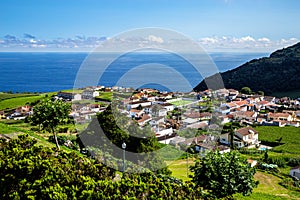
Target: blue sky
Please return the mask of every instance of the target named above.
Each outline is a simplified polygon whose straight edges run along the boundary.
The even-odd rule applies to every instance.
[[[230,45],[230,41],[224,42],[223,37],[241,40],[254,39],[256,43],[263,40],[272,42],[272,47],[284,45],[300,40],[300,28],[299,24],[300,14],[300,1],[296,0],[41,0],[18,0],[2,0],[0,4],[1,6],[0,19],[0,47],[8,37],[4,36],[11,36],[21,39],[30,39],[43,40],[47,42],[55,40],[58,38],[71,39],[77,36],[94,37],[99,37],[103,36],[110,37],[127,30],[135,28],[148,27],[158,27],[172,29],[180,32],[196,40],[203,40],[220,45],[220,41],[223,41],[222,45]],[[211,48],[215,48],[212,44]]]

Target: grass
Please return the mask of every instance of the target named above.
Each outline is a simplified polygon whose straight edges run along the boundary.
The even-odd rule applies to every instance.
[[[12,98],[2,100],[1,102],[0,100],[0,110],[14,109],[15,108],[29,104],[41,99],[45,98],[45,95],[37,95],[35,96],[24,96]]]
[[[62,90],[61,92],[75,93],[81,94],[84,90],[80,89],[68,89],[66,90]]]
[[[297,200],[295,199],[300,199],[300,193],[285,188],[279,184],[282,180],[281,178],[265,172],[257,171],[255,175],[255,179],[259,181],[258,187],[254,189],[252,194],[249,196],[243,196],[240,194],[234,195],[234,198],[240,200],[255,200],[253,199],[262,200],[269,200],[292,199]],[[174,161],[166,161],[169,168],[172,172],[172,176],[181,179],[184,181],[192,180],[187,176],[193,174],[189,169],[187,172],[187,166],[192,166],[194,163],[194,158],[189,158],[188,163],[186,159],[181,159]]]
[[[113,93],[111,92],[99,92],[99,96],[96,97],[96,99],[101,99],[102,100],[111,102],[112,101]]]
[[[235,198],[243,200],[243,199],[248,200],[257,199],[262,200],[267,199],[265,200],[270,200],[275,199],[273,200],[282,199],[300,199],[300,193],[289,190],[280,185],[278,184],[280,183],[282,179],[274,175],[263,172],[257,171],[255,175],[255,179],[259,181],[259,183],[258,187],[254,189],[252,194],[249,196],[243,197],[245,196],[239,195],[235,195]]]
[[[19,97],[25,97],[32,96],[36,96],[36,94],[28,94],[30,93],[26,94],[27,93],[22,94],[18,94],[4,93],[0,93],[0,101],[7,99],[9,99]]]
[[[170,103],[176,106],[183,106],[191,103],[194,101],[183,100],[180,100],[176,101]]]
[[[188,177],[188,175],[192,175],[192,173],[187,166],[189,167],[194,165],[194,158],[189,158],[187,162],[187,159],[182,159],[174,161],[166,161],[167,164],[169,169],[172,171],[172,176],[176,177],[177,178],[182,179],[184,181],[192,180]]]
[[[9,134],[18,132],[22,132],[24,130],[19,128],[18,127],[12,126],[10,126],[4,123],[0,123],[0,134]]]
[[[277,140],[282,137],[281,144],[281,145],[274,147],[273,150],[283,152],[300,155],[300,128],[292,127],[282,127],[264,126],[260,126],[255,128],[259,133],[259,140],[273,143],[276,144],[276,140]]]

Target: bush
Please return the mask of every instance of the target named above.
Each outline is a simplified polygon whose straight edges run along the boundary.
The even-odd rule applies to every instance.
[[[296,158],[290,158],[287,163],[287,165],[292,167],[300,165],[300,157]]]
[[[284,157],[269,157],[267,162],[270,164],[274,164],[278,166],[279,167],[285,167],[287,163]]]
[[[69,139],[65,136],[57,136],[58,143],[61,145],[62,145]],[[53,135],[51,135],[50,137],[49,135],[48,141],[54,143],[55,144],[56,143]]]

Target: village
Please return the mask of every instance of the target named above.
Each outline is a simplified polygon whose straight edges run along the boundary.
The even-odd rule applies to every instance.
[[[159,142],[163,144],[173,146],[184,151],[191,150],[195,153],[203,155],[211,150],[218,150],[222,153],[229,152],[233,149],[252,148],[264,151],[273,147],[261,143],[259,139],[259,132],[253,127],[258,126],[273,126],[280,127],[291,126],[299,128],[300,122],[300,99],[280,98],[255,94],[247,95],[233,89],[206,90],[201,92],[194,92],[186,93],[161,91],[149,88],[143,88],[135,90],[131,88],[95,86],[67,91],[61,91],[51,97],[54,101],[59,99],[72,104],[72,112],[68,115],[74,119],[75,124],[86,125],[99,113],[105,111],[108,105],[114,105],[119,112],[136,122],[141,129],[145,127],[150,127]],[[8,113],[0,110],[0,118],[10,120],[23,120],[34,113],[33,105],[24,105]],[[291,170],[291,175],[300,178],[299,167]],[[228,124],[239,124],[232,129],[228,129]],[[252,166],[256,164],[256,160],[249,160]]]
[[[145,88],[135,90],[131,88],[111,87],[97,86],[99,87],[90,87],[79,90],[82,93],[68,92],[58,92],[54,99],[61,99],[67,101],[72,101],[72,113],[69,115],[74,118],[75,123],[81,124],[88,123],[97,113],[105,110],[110,101],[118,101],[117,106],[119,111],[137,122],[140,127],[150,126],[157,138],[162,143],[178,146],[183,146],[197,145],[197,151],[215,148],[215,146],[209,146],[205,141],[217,140],[221,144],[217,147],[222,151],[229,151],[231,139],[230,133],[225,133],[221,132],[222,126],[227,123],[232,122],[237,122],[246,126],[234,131],[233,143],[235,147],[243,148],[259,147],[258,132],[251,128],[251,125],[271,126],[280,126],[278,127],[290,126],[299,127],[300,119],[300,104],[299,99],[292,100],[288,98],[277,98],[269,96],[255,95],[245,95],[234,89],[222,89],[214,91],[210,90],[199,92],[182,93],[178,92],[162,92],[155,89]],[[33,113],[32,107],[26,105],[16,109],[15,111],[7,115],[2,111],[0,112],[1,118],[13,119],[17,120],[24,119]],[[186,129],[195,131],[194,137],[189,138],[181,137],[177,133]],[[99,98],[100,93],[117,94],[117,98],[107,99],[103,99]],[[197,136],[197,130],[206,130],[208,134]],[[211,131],[215,132],[219,130],[219,135],[209,134]]]
[[[196,152],[204,152],[207,150],[219,149],[220,152],[226,152],[230,151],[230,147],[241,148],[256,148],[263,149],[272,148],[260,144],[258,137],[259,133],[250,126],[256,125],[263,126],[276,126],[281,127],[290,126],[299,127],[300,119],[300,104],[299,99],[277,98],[269,96],[257,95],[247,95],[233,89],[220,89],[215,91],[209,90],[198,92],[192,92],[188,93],[159,91],[155,89],[145,88],[135,90],[131,88],[97,86],[84,88],[73,92],[58,92],[54,99],[61,99],[68,102],[72,102],[72,113],[69,115],[74,118],[75,123],[80,124],[87,124],[99,112],[103,112],[111,101],[115,102],[118,110],[129,118],[133,119],[142,128],[149,125],[160,143],[172,145],[183,149],[190,146],[194,147]],[[28,105],[18,108],[7,116],[0,112],[2,118],[13,119],[23,119],[33,113],[32,108]],[[223,125],[231,122],[238,123],[242,126],[231,131],[222,130]],[[105,99],[101,98],[100,94],[111,95],[111,98]],[[179,133],[184,131],[191,133],[187,136]]]

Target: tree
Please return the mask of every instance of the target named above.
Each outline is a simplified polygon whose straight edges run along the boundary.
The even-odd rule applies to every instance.
[[[259,91],[256,93],[262,96],[264,96],[264,92],[263,91]]]
[[[229,153],[222,154],[218,151],[214,152],[210,151],[204,158],[199,158],[195,161],[195,165],[190,169],[195,173],[192,177],[193,181],[196,185],[212,191],[211,195],[214,198],[232,197],[233,194],[237,193],[241,193],[244,195],[248,195],[252,192],[253,188],[257,186],[258,182],[254,180],[255,169],[248,164],[247,160],[242,158],[237,152],[233,151]]]
[[[142,130],[135,121],[130,119],[125,115],[119,112],[114,106],[110,105],[105,111],[97,114],[97,118],[92,119],[88,127],[82,132],[79,135],[78,143],[80,144],[82,148],[87,147],[91,147],[96,149],[100,151],[100,154],[104,154],[106,153],[113,157],[120,160],[122,155],[117,148],[114,148],[114,145],[119,147],[121,149],[123,141],[127,144],[126,151],[138,153],[134,155],[126,157],[126,160],[133,163],[138,164],[138,163],[145,167],[149,169],[162,169],[155,172],[168,174],[172,173],[168,169],[158,153],[155,153],[160,147],[154,132],[153,132],[149,126],[145,126]],[[144,153],[148,152],[154,152],[147,157]]]
[[[43,101],[39,104],[34,107],[33,112],[34,112],[30,119],[33,125],[38,125],[40,126],[42,130],[47,130],[53,133],[57,148],[60,149],[55,130],[58,125],[66,123],[70,120],[68,116],[71,110],[71,105],[59,100],[53,101],[52,101],[48,99]]]
[[[241,93],[246,94],[251,94],[252,92],[252,90],[248,87],[244,87],[241,89]]]
[[[80,200],[91,199],[185,199],[204,199],[207,192],[201,188],[197,187],[191,182],[184,182],[168,175],[155,174],[151,172],[139,174],[124,173],[121,177],[112,169],[102,164],[98,160],[91,159],[73,152],[68,153],[64,151],[60,151],[56,152],[48,147],[44,147],[31,137],[27,135],[19,135],[17,139],[6,140],[0,137],[0,199],[76,199]]]
[[[264,154],[264,159],[263,160],[264,162],[268,162],[269,158],[267,149]]]

